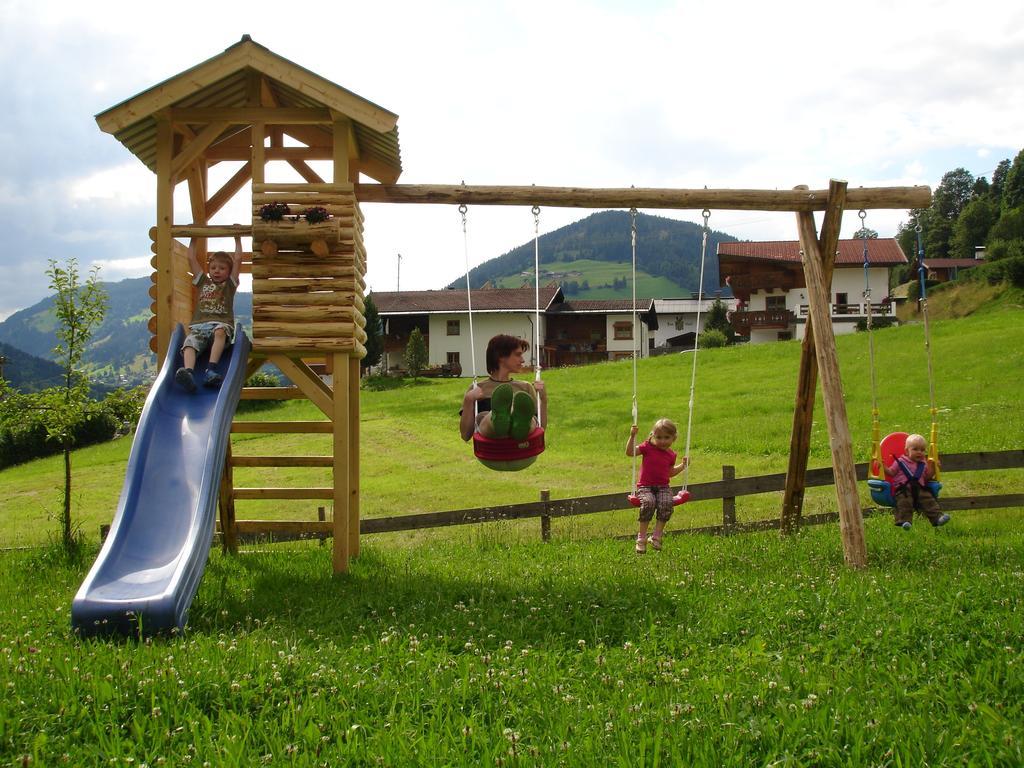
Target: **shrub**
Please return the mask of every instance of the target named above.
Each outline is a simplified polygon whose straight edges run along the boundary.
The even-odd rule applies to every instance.
[[[728,340],[723,332],[717,329],[708,329],[699,334],[698,339],[698,348],[708,348],[724,347],[728,345]]]
[[[893,326],[898,324],[896,318],[889,316],[882,316],[878,317],[872,317],[872,329],[876,330]],[[856,327],[857,331],[867,331],[867,318],[862,318],[857,320]]]
[[[281,406],[284,401],[272,400],[240,400],[236,410],[238,412],[252,412],[272,409]],[[246,381],[246,386],[251,387],[258,387],[265,388],[281,386],[281,382],[275,375],[261,371],[257,371]]]

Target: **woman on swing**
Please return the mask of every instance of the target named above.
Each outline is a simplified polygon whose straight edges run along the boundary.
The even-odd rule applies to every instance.
[[[500,333],[489,340],[486,352],[487,379],[471,386],[465,395],[461,412],[460,431],[463,440],[469,441],[476,432],[489,439],[509,438],[522,442],[541,423],[547,424],[547,397],[543,381],[529,382],[512,380],[512,375],[522,372],[524,354],[529,348],[529,343],[523,339]],[[537,418],[537,401],[540,405],[540,423]]]

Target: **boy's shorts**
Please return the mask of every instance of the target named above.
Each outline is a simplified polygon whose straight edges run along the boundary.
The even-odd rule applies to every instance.
[[[640,498],[639,522],[650,522],[655,515],[659,521],[668,521],[671,517],[674,509],[673,500],[673,494],[669,486],[638,486],[636,495]]]
[[[182,349],[192,347],[199,356],[208,349],[212,343],[216,328],[224,328],[227,338],[227,344],[232,344],[234,328],[226,323],[214,322],[205,322],[189,326],[189,333],[182,345]]]

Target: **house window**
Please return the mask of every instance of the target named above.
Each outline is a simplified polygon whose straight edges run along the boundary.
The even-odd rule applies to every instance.
[[[456,319],[457,320],[447,320],[447,336],[460,336],[460,320]]]
[[[633,340],[633,323],[630,321],[620,321],[613,324],[614,339],[618,341],[629,340]]]
[[[792,340],[792,333],[788,331],[779,331],[777,334],[777,341],[787,341]]]
[[[845,305],[849,303],[848,298],[848,293],[836,293],[835,303],[839,305]]]
[[[447,362],[449,365],[454,364],[460,364],[460,353],[456,351],[457,352],[447,352]]]
[[[784,295],[780,296],[771,295],[773,296],[766,296],[766,310],[771,311],[782,310],[786,310],[786,298]]]

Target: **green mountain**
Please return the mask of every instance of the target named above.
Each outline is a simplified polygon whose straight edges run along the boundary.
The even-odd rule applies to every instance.
[[[589,299],[628,298],[631,294],[631,244],[630,215],[623,211],[602,211],[540,237],[541,284],[557,281],[570,298]],[[637,295],[646,298],[662,298],[685,295],[697,291],[699,281],[702,228],[699,224],[640,213],[637,217]],[[470,270],[471,285],[476,289],[488,282],[499,287],[517,287],[533,281],[534,263],[534,243],[529,242]],[[703,290],[707,292],[719,291],[717,249],[718,242],[735,242],[738,238],[712,229],[708,236]],[[465,275],[449,284],[448,288],[459,288],[465,285]]]
[[[156,361],[148,346],[150,335],[147,325],[150,317],[149,276],[102,284],[108,295],[108,304],[104,322],[96,331],[85,356],[85,364],[94,383],[115,387],[148,384],[156,374]],[[49,360],[53,359],[52,351],[58,342],[55,333],[57,321],[53,312],[54,298],[51,296],[26,309],[13,314],[0,324],[0,342],[24,353]],[[252,298],[250,293],[237,293],[235,303],[236,318],[251,328]],[[42,379],[29,378],[18,388],[37,389],[48,385],[41,383]],[[5,374],[13,376],[16,366],[5,366]]]
[[[24,392],[38,391],[50,387],[63,384],[62,369],[55,363],[27,353],[8,344],[0,343],[0,357],[4,358],[2,365],[3,376],[14,388]]]

